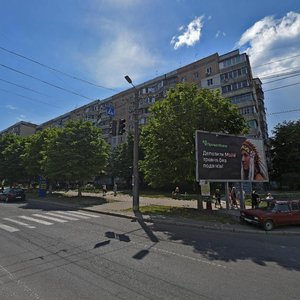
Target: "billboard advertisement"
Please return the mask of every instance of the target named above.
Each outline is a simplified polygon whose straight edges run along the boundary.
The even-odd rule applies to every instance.
[[[196,177],[197,181],[203,180],[214,181],[239,181],[264,182],[268,181],[268,174],[263,143],[263,139],[248,138],[244,136],[239,136],[215,133],[196,130]]]

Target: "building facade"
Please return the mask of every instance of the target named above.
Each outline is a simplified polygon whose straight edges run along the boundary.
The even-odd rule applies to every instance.
[[[2,135],[9,134],[13,134],[21,136],[29,136],[35,133],[36,131],[37,125],[35,124],[23,121],[21,121],[17,123],[0,132],[0,136]]]
[[[240,54],[238,49],[220,56],[216,53],[173,71],[136,86],[136,89],[131,88],[115,95],[104,100],[96,100],[63,115],[39,125],[36,130],[43,130],[44,128],[56,126],[63,126],[66,121],[72,119],[82,118],[91,122],[102,129],[105,140],[114,147],[120,143],[124,142],[129,131],[133,131],[134,125],[134,104],[137,98],[138,104],[138,112],[140,126],[146,124],[149,117],[150,117],[149,108],[152,104],[163,99],[171,87],[175,87],[177,83],[184,82],[194,82],[199,88],[218,89],[223,97],[230,99],[232,103],[237,105],[240,113],[246,120],[250,128],[249,136],[254,137],[262,138],[266,141],[268,137],[266,118],[264,103],[264,94],[262,90],[261,81],[257,78],[253,78],[248,55],[244,53]],[[122,119],[126,119],[126,134],[119,133],[119,126]]]

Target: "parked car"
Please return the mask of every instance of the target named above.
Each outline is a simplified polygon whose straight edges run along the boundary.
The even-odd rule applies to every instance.
[[[246,222],[262,226],[264,230],[268,231],[272,230],[275,226],[284,225],[296,224],[300,224],[300,200],[281,201],[277,200],[272,200],[274,201],[269,201],[265,207],[254,209],[247,209],[241,210],[240,214],[240,218],[241,222]]]
[[[26,200],[26,196],[25,191],[21,188],[6,188],[1,192],[0,193],[0,200],[3,201],[8,202],[15,201],[19,200],[24,201]]]

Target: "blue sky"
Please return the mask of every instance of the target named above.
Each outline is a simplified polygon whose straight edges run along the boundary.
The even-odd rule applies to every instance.
[[[221,55],[237,48],[249,54],[255,76],[260,76],[264,84],[267,118],[270,134],[276,124],[291,120],[300,120],[300,40],[300,0],[254,0],[250,1],[216,0],[205,1],[196,0],[52,0],[2,0],[0,14],[0,131],[22,120],[39,124],[97,99],[104,99],[129,87],[123,76],[128,74],[136,85],[217,52]],[[97,85],[88,84],[52,70],[55,69]],[[40,63],[36,64],[17,55],[24,56]],[[287,85],[292,86],[275,89]]]

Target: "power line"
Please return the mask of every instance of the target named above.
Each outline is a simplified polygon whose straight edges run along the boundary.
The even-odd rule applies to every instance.
[[[21,95],[17,93],[13,92],[0,88],[0,90],[6,92],[6,93],[10,93],[20,97],[24,98],[33,102],[40,102],[40,103],[48,105],[54,107],[58,108],[62,108],[62,107],[55,105],[51,103],[49,103],[35,99],[22,95]]]
[[[118,90],[106,87],[93,83],[89,81],[69,74],[60,70],[54,68],[42,63],[30,58],[24,56],[13,51],[12,51],[0,46],[0,49],[7,52],[22,58],[39,65],[46,68],[64,75],[70,78],[86,83],[100,88],[114,91],[118,91]]]
[[[64,88],[53,84],[46,81],[40,79],[31,75],[27,74],[23,72],[7,66],[2,64],[0,64],[0,66],[1,66],[10,70],[18,73],[36,80],[48,85],[56,88],[70,93],[84,98],[92,101],[95,99],[93,99],[78,93]]]
[[[273,115],[287,113],[300,111],[300,109],[294,109],[294,110],[281,111],[279,112],[269,113],[266,115]]]
[[[267,90],[263,91],[266,92],[271,91],[284,88],[287,87],[295,86],[296,85],[300,84],[300,82],[292,84],[291,84],[279,87]]]
[[[281,70],[280,72],[270,73],[267,75],[258,77],[261,79],[261,80],[274,78],[275,77],[279,77],[283,76],[288,75],[296,74],[300,72],[299,66],[298,66],[294,68],[284,69],[286,70]],[[294,70],[292,69],[296,69],[295,71],[285,72],[287,70]]]
[[[291,56],[281,59],[274,61],[272,61],[268,63],[263,64],[254,66],[251,68],[257,68],[267,65],[282,61],[290,59],[297,57],[299,57],[300,55],[299,53],[299,55]]]
[[[20,85],[6,80],[1,78],[0,77],[0,81],[2,81],[9,84],[14,85],[18,87],[22,88],[26,90],[28,90],[35,93],[45,96],[49,96],[33,89],[26,87]]]
[[[295,75],[288,76],[278,79],[266,82],[263,82],[264,85],[267,84],[275,82],[282,80],[283,80],[294,77],[299,76],[300,76],[300,72],[299,74],[295,74]]]

